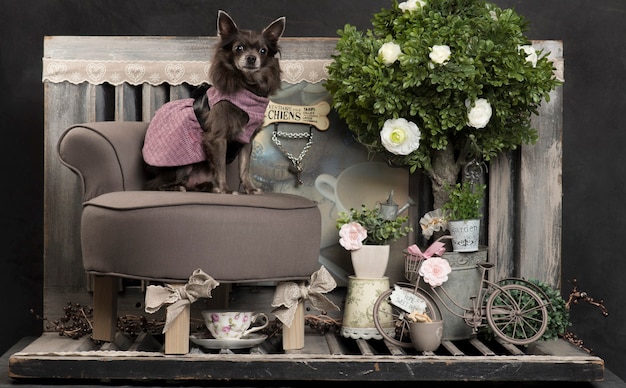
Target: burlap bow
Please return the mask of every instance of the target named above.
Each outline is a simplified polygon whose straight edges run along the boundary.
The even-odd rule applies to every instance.
[[[304,282],[299,283],[293,282],[282,282],[277,285],[273,301],[271,306],[277,308],[273,312],[278,319],[287,327],[291,327],[298,303],[302,300],[308,300],[314,308],[322,311],[339,310],[339,307],[322,294],[332,291],[336,286],[336,282],[330,273],[322,266],[319,270],[312,274],[309,285],[305,285]]]
[[[166,286],[159,286],[151,285],[147,287],[145,301],[145,311],[151,314],[156,312],[165,304],[169,304],[166,311],[166,321],[162,332],[165,333],[175,319],[183,310],[185,306],[194,302],[200,298],[210,298],[212,290],[217,287],[219,283],[200,269],[196,269],[191,275],[187,284],[179,285],[166,284]]]

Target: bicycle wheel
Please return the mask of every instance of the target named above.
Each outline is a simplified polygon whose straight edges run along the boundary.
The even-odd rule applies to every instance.
[[[413,347],[410,337],[409,322],[406,317],[409,313],[391,303],[391,295],[396,290],[393,288],[382,293],[377,299],[373,308],[373,319],[375,326],[383,338],[394,345],[404,348],[408,348]],[[437,320],[441,319],[441,314],[433,299],[424,291],[420,289],[416,290],[413,286],[396,286],[402,292],[406,292],[422,299],[426,305],[425,313],[433,320]]]
[[[497,288],[488,299],[486,309],[486,317],[490,328],[494,331],[495,335],[513,344],[524,345],[531,343],[541,338],[547,328],[548,320],[548,312],[545,303],[539,295],[528,287],[517,284],[509,284]]]

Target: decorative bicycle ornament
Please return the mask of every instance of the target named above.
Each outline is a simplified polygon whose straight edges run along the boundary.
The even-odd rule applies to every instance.
[[[411,283],[398,282],[390,289],[381,294],[374,305],[373,312],[374,323],[383,338],[396,346],[408,348],[413,346],[410,336],[410,315],[416,313],[429,318],[433,321],[440,320],[442,316],[440,308],[444,308],[460,318],[477,334],[479,327],[488,326],[496,336],[507,342],[517,345],[526,345],[538,340],[543,336],[548,324],[548,307],[551,306],[549,297],[537,286],[523,279],[515,278],[508,278],[495,282],[488,281],[486,273],[495,266],[487,262],[476,264],[481,273],[478,295],[467,295],[471,306],[467,306],[467,302],[456,300],[446,293],[444,281],[431,284],[425,281],[430,274],[421,269],[428,260],[446,260],[440,256],[446,251],[441,240],[450,236],[444,236],[436,241],[424,253],[412,247],[412,254],[408,249],[405,258],[405,276]],[[442,294],[456,306],[462,309],[462,315],[455,313],[449,304],[445,302]],[[396,329],[392,336],[388,328],[391,320]]]

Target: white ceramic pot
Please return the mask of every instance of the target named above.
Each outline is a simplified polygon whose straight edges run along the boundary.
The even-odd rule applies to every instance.
[[[448,229],[452,238],[452,243],[453,251],[458,252],[473,252],[478,251],[480,234],[480,219],[471,219],[467,220],[462,220],[448,221]]]
[[[351,259],[356,278],[380,278],[384,277],[388,265],[390,248],[390,245],[363,245],[361,248],[351,251]]]

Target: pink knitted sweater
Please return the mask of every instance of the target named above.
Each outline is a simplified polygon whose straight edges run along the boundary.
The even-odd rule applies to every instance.
[[[157,110],[147,130],[142,151],[145,162],[153,166],[180,166],[200,162],[207,159],[202,147],[202,129],[196,117],[193,107],[194,99],[188,98],[169,102]],[[249,119],[244,129],[235,140],[244,143],[249,143],[253,135],[262,125],[266,108],[269,103],[269,98],[260,97],[247,90],[243,90],[231,95],[224,94],[212,87],[206,91],[211,109],[217,102],[225,100],[230,102],[247,113]]]

